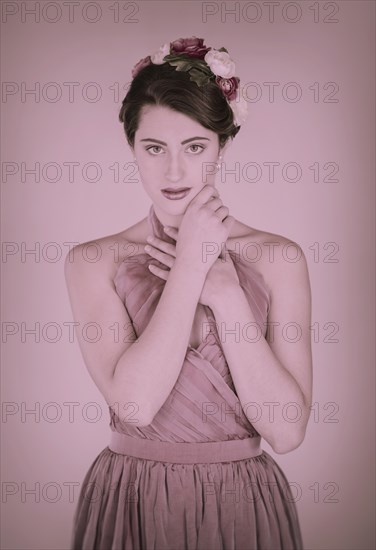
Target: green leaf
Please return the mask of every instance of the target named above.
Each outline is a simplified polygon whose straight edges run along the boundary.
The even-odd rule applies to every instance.
[[[208,81],[213,75],[208,65],[202,60],[196,58],[192,58],[180,56],[179,57],[168,60],[165,58],[168,63],[176,68],[176,71],[193,72],[194,77],[195,81]]]
[[[194,81],[198,86],[202,86],[207,84],[211,80],[210,76],[206,74],[202,71],[195,68],[192,68],[189,72],[190,80]]]
[[[164,57],[164,60],[168,62],[173,61],[189,61],[190,59],[190,57],[186,55],[182,54],[181,55],[173,54],[169,54]]]
[[[169,64],[173,66],[175,66],[177,71],[184,71],[186,72],[190,70],[191,68],[191,64],[185,61],[178,60],[180,61],[169,61]]]

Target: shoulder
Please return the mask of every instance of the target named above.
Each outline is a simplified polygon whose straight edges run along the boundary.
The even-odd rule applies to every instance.
[[[233,235],[228,241],[228,247],[239,253],[244,261],[250,263],[252,268],[262,275],[271,297],[283,287],[285,288],[294,284],[309,285],[307,261],[301,246],[295,241],[287,236],[251,227],[236,220],[233,229]]]
[[[114,234],[108,235],[78,244],[69,251],[65,258],[65,272],[67,276],[86,277],[92,273],[95,277],[99,274],[112,282],[120,265],[127,257],[139,254],[144,251],[144,242],[139,237],[138,226],[143,220],[121,232]]]

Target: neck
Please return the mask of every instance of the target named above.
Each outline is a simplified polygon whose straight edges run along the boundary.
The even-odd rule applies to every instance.
[[[174,215],[167,213],[156,206],[155,206],[153,202],[152,208],[159,221],[161,222],[162,226],[169,226],[174,227],[178,229],[184,216],[184,214],[176,215]]]
[[[169,243],[176,243],[175,239],[166,234],[163,227],[167,225],[179,229],[184,214],[175,216],[167,214],[164,210],[159,214],[155,208],[153,203],[150,207],[148,217],[149,226],[149,230],[156,236]],[[230,248],[229,239],[233,238],[229,235],[227,242],[227,248]]]

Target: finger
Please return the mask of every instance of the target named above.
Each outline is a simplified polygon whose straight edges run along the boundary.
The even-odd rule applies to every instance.
[[[175,240],[177,240],[178,233],[178,229],[170,226],[164,226],[164,230],[168,236],[172,237]]]
[[[165,270],[156,266],[153,264],[149,264],[149,266],[148,266],[150,271],[157,276],[167,281],[169,272],[169,270]]]
[[[223,221],[229,214],[229,210],[227,206],[220,206],[219,208],[215,210],[215,212],[219,219]]]
[[[163,264],[170,268],[174,265],[174,260],[175,258],[170,255],[163,252],[154,247],[155,246],[148,245],[148,248],[145,247],[145,251],[151,256],[159,261]]]
[[[211,197],[206,204],[208,206],[214,211],[218,211],[219,208],[223,206],[223,203],[220,197]]]
[[[191,207],[191,205],[198,206],[205,203],[213,196],[218,197],[219,193],[216,187],[212,185],[208,184],[207,184],[200,190],[196,196],[192,199],[187,208]]]
[[[154,236],[150,237],[150,235],[147,239],[148,243],[153,246],[153,247],[161,250],[167,254],[172,255],[170,256],[176,257],[176,248],[175,244],[169,243],[160,239]]]
[[[233,216],[229,215],[228,214],[222,222],[225,226],[230,232],[230,230],[234,224],[235,220],[235,219]]]

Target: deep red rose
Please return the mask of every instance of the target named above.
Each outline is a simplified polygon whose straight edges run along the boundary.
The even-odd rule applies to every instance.
[[[221,89],[224,96],[230,101],[236,99],[236,94],[240,80],[238,77],[233,77],[229,79],[225,79],[217,75],[215,80],[217,84]]]
[[[132,70],[132,78],[134,78],[140,71],[142,69],[147,66],[151,64],[151,59],[150,55],[142,59],[136,64]]]
[[[189,38],[181,38],[174,41],[170,44],[171,54],[185,54],[190,57],[202,59],[204,58],[206,54],[211,48],[204,45],[204,39],[200,38],[193,37]]]

